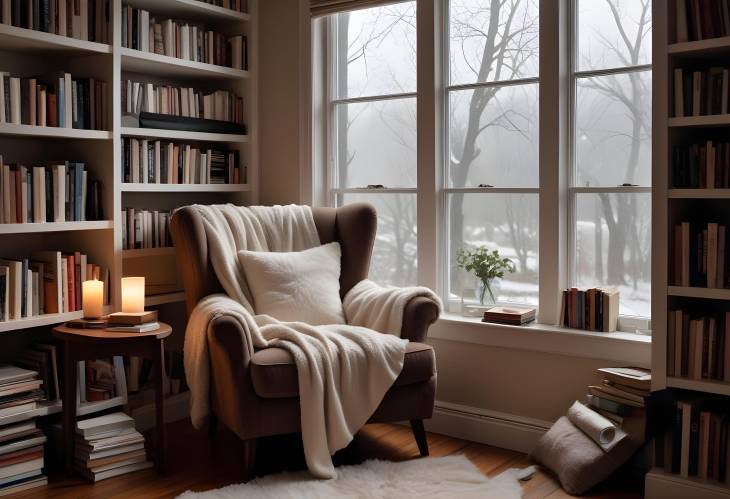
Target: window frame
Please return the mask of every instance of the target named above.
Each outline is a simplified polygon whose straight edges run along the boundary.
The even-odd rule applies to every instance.
[[[324,150],[313,156],[313,171],[320,171],[319,184],[315,186],[315,204],[337,206],[342,194],[412,194],[416,196],[417,208],[418,283],[433,288],[448,304],[450,267],[449,254],[449,196],[454,193],[505,194],[527,193],[538,196],[539,216],[538,225],[538,324],[555,324],[559,321],[560,291],[575,281],[576,215],[575,203],[579,193],[652,193],[651,186],[573,187],[575,172],[575,101],[578,78],[652,70],[652,64],[597,70],[577,70],[577,4],[578,0],[540,0],[539,37],[539,69],[537,77],[452,85],[450,79],[449,26],[450,0],[417,0],[417,87],[415,92],[334,99],[336,79],[334,64],[330,64],[335,48],[335,25],[332,17],[315,20],[313,24],[313,50],[326,50],[320,64],[313,66],[313,78],[326,84],[313,87],[314,101],[322,104],[312,117],[315,141]],[[483,87],[531,84],[538,84],[539,136],[539,187],[473,187],[457,188],[449,185],[449,97],[451,92]],[[417,187],[395,188],[340,187],[335,184],[337,163],[334,122],[336,105],[398,98],[415,98],[417,103]],[[651,317],[619,316],[619,330],[632,332],[651,328]],[[544,75],[545,67],[556,67],[556,74]],[[422,125],[421,120],[432,116],[435,122]],[[429,26],[441,31],[428,34]],[[430,110],[429,116],[424,116],[423,109]],[[544,148],[546,140],[553,146]]]
[[[571,287],[577,282],[577,203],[579,194],[652,194],[652,186],[628,185],[589,187],[576,186],[575,179],[577,175],[576,141],[577,133],[576,123],[577,103],[577,90],[579,80],[592,77],[626,75],[631,73],[652,72],[652,63],[645,64],[597,69],[579,70],[579,50],[578,3],[582,0],[569,0],[569,17],[568,52],[567,57],[569,73],[567,85],[568,89],[568,109],[567,194],[568,238],[567,249],[567,281]],[[627,315],[619,315],[618,330],[635,330],[650,329],[651,317]]]

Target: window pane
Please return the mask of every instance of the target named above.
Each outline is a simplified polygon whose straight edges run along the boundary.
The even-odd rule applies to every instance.
[[[379,284],[400,286],[415,285],[417,281],[417,259],[416,194],[342,194],[340,205],[362,202],[370,203],[376,208],[378,217],[377,234],[368,277]]]
[[[449,14],[449,32],[451,84],[459,84],[492,81],[501,81],[538,76],[538,30],[539,26],[538,0],[512,0],[504,2],[488,2],[484,0],[451,0]],[[492,6],[497,6],[500,12],[493,12]]]
[[[538,84],[495,86],[449,92],[450,187],[474,187],[480,184],[489,184],[498,187],[537,187],[539,183],[538,176]]]
[[[620,290],[620,315],[650,317],[651,269],[651,194],[603,194],[576,194],[576,240],[575,265],[576,285],[582,287],[608,286]]]
[[[575,131],[576,174],[573,184],[577,186],[614,186],[626,183],[651,186],[651,71],[642,71],[627,74],[581,78],[577,79]]]
[[[337,185],[341,187],[363,187],[369,184],[381,184],[388,187],[416,187],[416,126],[416,98],[409,98],[336,105],[336,126],[337,137],[336,150],[338,180]]]
[[[578,39],[577,67],[582,70],[614,68],[651,63],[652,40],[651,31],[651,0],[578,0],[578,19],[577,23]]]
[[[416,2],[405,2],[386,6],[359,10],[335,15],[335,43],[334,52],[337,81],[336,95],[340,98],[411,92],[416,91]]]
[[[497,249],[502,257],[509,257],[516,264],[516,273],[506,275],[495,287],[495,298],[500,302],[538,304],[538,196],[534,194],[506,194],[456,193],[449,196],[449,245],[448,256],[450,264],[449,287],[451,299],[460,299],[463,289],[474,289],[476,281],[474,277],[456,268],[456,254],[460,248],[471,249],[485,245],[490,250]]]

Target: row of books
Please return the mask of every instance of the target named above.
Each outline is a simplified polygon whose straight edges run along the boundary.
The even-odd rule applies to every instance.
[[[44,445],[46,437],[41,430],[37,428],[36,420],[32,418],[23,421],[0,425],[0,495],[7,495],[46,485],[48,480],[43,472],[44,464]],[[37,371],[10,365],[0,365],[0,415],[6,417],[35,409],[38,401],[45,397],[41,388],[43,384]]]
[[[66,254],[59,251],[40,251],[32,254],[31,258],[16,259],[4,258],[0,259],[0,320],[4,321],[49,314],[81,310],[82,296],[81,282],[92,278],[104,281],[106,295],[104,300],[109,304],[109,289],[110,277],[109,270],[88,262],[87,255],[78,252]]]
[[[246,169],[242,178],[239,164],[239,152],[235,150],[229,151],[198,148],[189,144],[130,138],[124,138],[122,142],[122,181],[126,183],[183,184],[233,184],[246,183]]]
[[[616,331],[619,309],[619,292],[612,289],[591,288],[586,290],[575,288],[564,289],[562,294],[561,315],[560,324],[566,327],[584,329],[594,331],[611,332]]]
[[[23,124],[27,125],[96,130],[109,130],[109,122],[107,104],[109,100],[107,82],[92,78],[81,78],[73,79],[70,73],[63,73],[47,77],[22,77],[11,76],[9,72],[0,71],[0,123]]]
[[[150,16],[150,11],[126,5],[122,9],[122,46],[129,48],[187,60],[230,67],[236,69],[247,69],[247,38],[242,35],[227,36],[199,25],[171,19],[160,20]]]
[[[730,416],[726,405],[708,398],[697,396],[676,401],[673,407],[673,417],[663,438],[657,439],[657,460],[667,473],[674,473],[686,478],[691,477],[723,483],[730,483],[730,444],[728,440],[730,433]]]
[[[81,402],[93,402],[111,399],[119,395],[117,387],[118,386],[114,363],[115,359],[108,358],[81,362],[79,368],[79,394]],[[120,357],[116,359],[121,367],[122,358]]]
[[[248,0],[201,0],[206,3],[217,6],[225,8],[239,12],[248,12]]]
[[[671,187],[676,188],[730,188],[730,142],[718,142],[710,140],[703,143],[697,143],[687,146],[675,146],[672,166]]]
[[[730,343],[727,339],[727,332],[730,325],[730,312],[720,313],[713,315],[701,315],[693,314],[686,310],[679,309],[668,311],[667,340],[667,374],[671,376],[682,377],[698,380],[707,379],[730,382]]]
[[[728,288],[726,240],[726,227],[716,222],[710,222],[703,226],[696,227],[689,222],[682,222],[674,226],[670,254],[672,259],[670,273],[671,281],[674,285],[687,287]]]
[[[711,67],[713,68],[692,71],[688,69],[678,68],[674,69],[674,117],[702,116],[724,114],[728,114],[728,86],[730,82],[730,69],[722,67]]]
[[[4,164],[0,154],[0,223],[35,223],[96,220],[103,219],[101,192],[101,186],[99,181],[89,176],[84,163],[67,161],[61,162],[50,162],[45,165],[29,167],[15,164]]]
[[[151,462],[147,460],[144,436],[135,429],[134,419],[122,412],[111,413],[77,422],[74,460],[75,468],[81,475],[94,482],[148,468],[152,466]]]
[[[105,43],[111,43],[110,18],[110,0],[0,0],[0,23],[84,40]]]
[[[232,92],[227,90],[219,90],[212,92],[207,92],[189,87],[178,87],[139,82],[128,80],[122,80],[122,111],[129,114],[139,114],[143,112],[192,118],[199,118],[243,124],[243,99]]]
[[[171,236],[169,230],[169,223],[172,213],[158,211],[140,210],[132,208],[122,210],[122,249],[142,249],[168,247],[172,246]]]
[[[676,0],[675,6],[676,38],[677,43],[683,42],[730,36],[730,3],[726,0]]]

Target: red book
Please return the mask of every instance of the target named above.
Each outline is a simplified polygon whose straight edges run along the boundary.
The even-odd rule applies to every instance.
[[[67,275],[68,287],[67,291],[68,293],[69,311],[76,311],[75,288],[75,264],[74,255],[68,255],[63,257],[67,260]]]

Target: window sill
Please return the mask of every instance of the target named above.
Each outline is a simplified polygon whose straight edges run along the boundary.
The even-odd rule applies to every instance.
[[[478,318],[470,318],[450,313],[444,313],[438,321],[429,329],[429,337],[433,339],[475,344],[486,346],[532,351],[575,357],[590,358],[616,362],[642,367],[651,367],[651,337],[634,333],[619,332],[604,333],[563,328],[558,326],[531,323],[524,326],[516,326],[493,323],[484,323]]]

